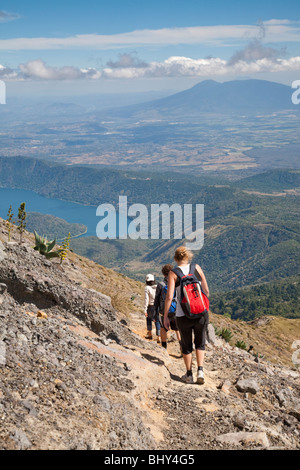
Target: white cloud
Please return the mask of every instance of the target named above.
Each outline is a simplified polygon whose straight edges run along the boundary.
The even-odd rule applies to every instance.
[[[286,19],[272,19],[270,20],[264,21],[263,24],[267,26],[268,25],[289,24],[287,25],[299,24],[300,22],[298,21],[294,21]]]
[[[111,79],[132,78],[177,77],[199,77],[235,75],[240,75],[254,73],[279,72],[287,72],[300,70],[300,56],[287,59],[280,59],[262,58],[252,61],[240,60],[230,64],[229,62],[219,58],[199,59],[195,59],[184,57],[179,57],[173,56],[162,62],[153,62],[144,68],[139,68],[113,69],[107,68],[103,70],[102,77]]]
[[[153,78],[176,77],[192,77],[235,76],[254,74],[280,72],[291,72],[300,71],[300,56],[285,58],[275,57],[273,52],[268,50],[258,48],[257,53],[248,55],[242,53],[228,60],[212,57],[195,59],[182,56],[173,56],[161,62],[152,62],[146,63],[139,60],[135,61],[131,61],[128,57],[115,63],[109,62],[114,65],[100,70],[93,68],[81,68],[70,66],[56,67],[50,66],[40,59],[30,61],[24,64],[20,64],[18,69],[16,70],[0,65],[0,79],[9,81],[24,80],[75,80],[90,79],[94,80],[103,79],[134,79]]]
[[[300,42],[300,23],[287,20],[279,20],[273,19],[254,25],[222,25],[189,27],[169,28],[154,30],[149,29],[109,35],[89,34],[58,38],[49,38],[45,37],[31,38],[22,38],[0,39],[0,50],[25,50],[86,49],[105,50],[126,47],[138,47],[155,45],[160,46],[181,44],[186,45],[198,44],[223,46],[229,44],[233,45],[236,41],[257,37],[260,30],[264,29],[265,40],[269,43],[288,42],[292,41]]]
[[[74,80],[88,78],[92,79],[96,79],[101,77],[101,72],[95,69],[81,69],[71,66],[56,67],[48,66],[40,59],[30,61],[25,64],[20,64],[19,69],[20,69],[19,78],[28,79],[56,80]]]
[[[18,73],[12,69],[8,67],[1,65],[0,66],[0,79],[3,80],[13,80],[18,78]]]

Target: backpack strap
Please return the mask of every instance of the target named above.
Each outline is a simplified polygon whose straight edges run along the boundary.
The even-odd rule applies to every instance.
[[[180,267],[176,267],[172,269],[172,273],[173,271],[179,278],[180,280],[184,275],[184,274],[182,270],[181,271]]]
[[[191,264],[190,267],[190,274],[195,274],[196,268],[196,264]]]
[[[174,268],[173,267],[172,272],[173,272],[181,279],[184,275],[184,274],[180,267],[178,266]],[[194,274],[196,269],[196,264],[190,264],[189,273],[190,274]]]

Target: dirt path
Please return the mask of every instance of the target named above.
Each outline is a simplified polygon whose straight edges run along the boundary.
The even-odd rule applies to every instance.
[[[153,327],[153,340],[145,340],[146,328],[146,322],[142,315],[132,314],[130,321],[130,329],[145,341],[145,351],[140,353],[149,360],[149,366],[142,371],[132,371],[136,386],[133,393],[134,399],[142,402],[142,407],[145,412],[144,421],[149,428],[157,444],[157,448],[164,449],[178,449],[195,448],[195,438],[190,437],[194,434],[194,428],[188,425],[190,418],[197,415],[198,411],[203,411],[208,415],[220,410],[220,405],[212,400],[212,396],[217,391],[217,387],[220,381],[220,371],[214,369],[211,359],[213,354],[212,350],[207,350],[205,365],[205,384],[201,385],[195,384],[187,385],[180,379],[185,372],[185,368],[178,341],[174,332],[168,332],[167,352],[156,340],[155,330]],[[195,354],[193,354],[193,361],[194,381],[197,368]],[[185,398],[189,396],[189,401]]]
[[[145,340],[145,350],[135,351],[147,359],[147,365],[141,369],[131,371],[131,377],[136,386],[133,395],[143,413],[143,422],[149,429],[156,442],[157,449],[166,450],[195,450],[248,449],[262,448],[277,449],[295,448],[299,443],[297,418],[287,414],[287,411],[279,406],[274,394],[277,382],[276,377],[280,376],[282,387],[282,393],[288,395],[287,383],[298,382],[293,376],[286,382],[285,374],[289,373],[268,363],[255,362],[253,356],[230,346],[224,340],[215,345],[207,344],[204,367],[205,381],[203,385],[185,383],[180,379],[185,372],[185,368],[175,333],[169,333],[169,338],[167,351],[158,344],[154,332],[152,340]],[[145,338],[146,324],[143,314],[132,314],[129,327],[141,338]],[[236,384],[239,379],[256,380],[259,385],[256,393],[238,391]],[[195,380],[197,367],[194,352],[193,355],[193,371]],[[229,442],[221,441],[224,435]]]

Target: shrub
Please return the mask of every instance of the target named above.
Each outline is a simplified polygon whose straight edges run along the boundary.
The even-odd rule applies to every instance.
[[[56,243],[56,239],[49,241],[43,236],[43,237],[39,236],[34,230],[35,240],[36,244],[34,248],[37,252],[38,251],[48,259],[61,256],[60,255],[60,251],[52,251]]]
[[[229,342],[231,339],[233,335],[233,334],[229,329],[225,328],[221,329],[223,330],[216,330],[216,334],[219,336],[220,336],[227,342]]]
[[[246,343],[242,340],[238,340],[235,344],[235,346],[241,349],[246,350],[247,348],[247,347]]]

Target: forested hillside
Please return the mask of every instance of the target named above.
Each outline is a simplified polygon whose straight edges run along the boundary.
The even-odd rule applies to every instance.
[[[212,299],[211,307],[214,312],[218,314],[224,314],[234,319],[240,319],[249,321],[261,316],[268,315],[275,315],[290,318],[300,318],[299,302],[300,294],[300,277],[292,277],[285,280],[279,280],[275,282],[267,283],[250,287],[245,289],[239,289],[230,291],[223,293],[215,293]]]
[[[299,200],[297,194],[299,183],[299,174],[292,170],[271,171],[257,176],[234,182],[219,179],[219,184],[210,180],[181,177],[172,173],[156,175],[117,170],[57,165],[33,159],[0,158],[0,185],[7,187],[15,187],[33,190],[43,195],[94,205],[105,202],[113,204],[117,207],[119,195],[128,195],[128,204],[141,203],[146,205],[150,211],[151,204],[174,204],[204,204],[205,214],[205,235],[204,246],[199,252],[195,252],[195,258],[204,269],[213,292],[219,292],[287,278],[298,274],[299,264]],[[130,240],[100,240],[95,237],[84,237],[72,241],[72,248],[81,255],[86,256],[104,265],[118,270],[136,279],[143,280],[145,273],[152,271],[159,277],[162,264],[173,261],[174,250],[177,245],[182,244],[185,240]]]

